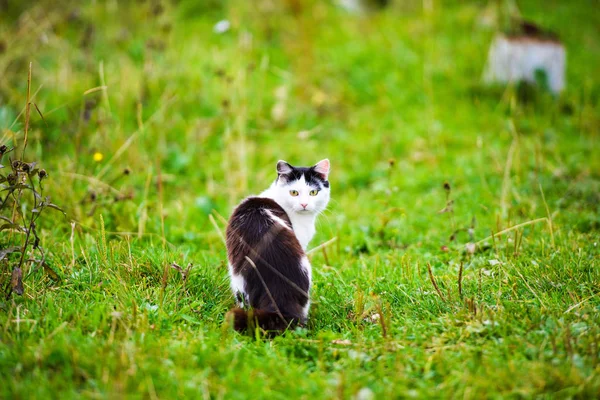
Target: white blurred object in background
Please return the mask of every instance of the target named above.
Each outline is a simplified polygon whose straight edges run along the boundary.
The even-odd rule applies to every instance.
[[[532,84],[540,83],[540,79],[545,77],[548,88],[556,94],[562,91],[565,85],[566,52],[564,46],[554,35],[544,34],[532,24],[523,23],[521,33],[513,35],[497,34],[491,46],[483,79],[487,83],[499,82],[504,83],[524,81]]]
[[[221,20],[214,25],[213,30],[215,33],[220,34],[227,32],[230,29],[231,25],[229,21],[227,20]]]

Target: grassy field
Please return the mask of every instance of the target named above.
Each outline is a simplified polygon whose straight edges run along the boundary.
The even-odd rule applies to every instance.
[[[480,81],[494,31],[494,9],[485,2],[398,2],[383,12],[363,16],[350,14],[328,0],[128,2],[16,2],[0,0],[0,143],[17,149],[0,160],[6,167],[24,146],[29,62],[32,66],[30,120],[25,162],[35,161],[49,173],[43,183],[44,195],[67,212],[45,209],[36,224],[45,262],[30,246],[23,265],[23,295],[11,294],[11,274],[21,255],[13,252],[0,259],[0,398],[14,398],[281,398],[593,398],[600,394],[600,16],[597,1],[518,1],[521,15],[559,33],[568,50],[567,91],[555,98],[542,91],[483,87]],[[328,156],[331,161],[332,202],[320,220],[311,247],[333,241],[310,254],[313,266],[312,307],[308,326],[270,340],[236,334],[223,326],[225,313],[235,304],[229,290],[223,232],[232,207],[245,196],[262,191],[274,178],[277,159],[306,166]],[[9,220],[30,213],[37,201],[25,195],[17,208],[11,196],[1,214]],[[14,229],[0,230],[0,250],[23,245],[26,235]],[[213,26],[225,18],[232,24],[228,32],[214,33]],[[187,277],[170,264],[190,267]]]

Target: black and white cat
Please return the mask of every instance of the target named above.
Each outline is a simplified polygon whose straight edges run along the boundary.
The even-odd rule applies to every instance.
[[[232,289],[240,306],[231,310],[227,317],[237,331],[245,331],[256,323],[264,330],[281,331],[292,325],[306,323],[310,303],[309,294],[311,283],[311,265],[304,252],[315,233],[315,220],[318,214],[325,210],[330,198],[330,187],[328,179],[330,168],[330,161],[326,159],[311,167],[294,167],[284,161],[277,162],[277,178],[270,187],[258,196],[247,197],[234,211],[229,221],[226,240]],[[246,311],[243,306],[249,306],[252,310]]]

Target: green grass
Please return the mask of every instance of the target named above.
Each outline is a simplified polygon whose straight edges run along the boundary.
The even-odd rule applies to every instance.
[[[557,98],[541,92],[526,101],[516,88],[484,88],[480,80],[494,30],[481,22],[487,6],[481,2],[434,2],[433,10],[424,13],[421,2],[402,2],[379,14],[354,17],[327,1],[240,1],[164,4],[161,10],[145,2],[56,6],[55,2],[11,3],[0,16],[0,144],[22,144],[27,84],[28,62],[33,62],[32,95],[46,122],[33,110],[26,159],[39,161],[49,174],[44,188],[69,216],[47,212],[38,228],[49,266],[62,277],[57,282],[34,263],[24,268],[24,296],[0,297],[0,398],[92,397],[190,398],[374,398],[437,397],[476,398],[522,397],[591,398],[600,393],[600,248],[600,31],[596,2],[518,1],[522,15],[558,33],[568,49],[567,91]],[[275,163],[280,158],[303,166],[327,157],[332,161],[332,200],[328,211],[320,218],[311,248],[334,237],[336,242],[311,255],[314,277],[309,327],[269,340],[241,336],[223,327],[224,314],[235,304],[229,291],[224,244],[209,215],[220,229],[237,201],[264,189],[274,177]],[[470,227],[474,218],[474,242],[509,229],[468,252],[469,235],[463,230],[450,240],[454,230]],[[1,231],[0,248],[22,244],[23,237],[15,232]],[[1,287],[8,285],[15,258],[0,260]],[[223,17],[231,21],[233,29],[219,36],[211,27]],[[169,264],[194,265],[186,282]],[[453,213],[437,213],[446,206],[445,181],[450,184]],[[443,298],[436,292],[428,273],[429,266]],[[460,296],[458,275],[463,264]]]

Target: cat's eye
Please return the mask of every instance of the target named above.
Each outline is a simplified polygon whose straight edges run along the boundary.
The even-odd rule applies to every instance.
[[[311,190],[309,193],[310,196],[316,196],[318,194],[318,190]]]
[[[299,192],[296,190],[290,190],[289,192],[291,196],[295,197],[299,195]]]

